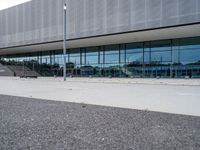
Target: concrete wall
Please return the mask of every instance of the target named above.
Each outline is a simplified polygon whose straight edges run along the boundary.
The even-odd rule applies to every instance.
[[[84,37],[117,33],[133,31],[163,27],[187,24],[200,22],[200,0],[68,0],[68,13],[67,17],[68,21],[67,26],[68,39],[74,39]],[[0,11],[0,48],[46,42],[62,40],[63,36],[62,34],[63,30],[63,0],[33,0],[32,1],[4,10]]]

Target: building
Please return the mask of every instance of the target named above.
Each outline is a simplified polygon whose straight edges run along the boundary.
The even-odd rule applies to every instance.
[[[200,0],[67,0],[67,7],[67,74],[76,76],[125,77],[164,77],[181,78],[185,77],[200,78]],[[62,75],[63,61],[62,51],[63,43],[63,7],[64,1],[60,0],[32,0],[32,1],[21,4],[11,8],[0,11],[0,53],[1,61],[6,64],[25,64],[30,68],[35,65],[35,69],[43,75],[54,75],[52,74]],[[51,73],[44,73],[45,71]]]

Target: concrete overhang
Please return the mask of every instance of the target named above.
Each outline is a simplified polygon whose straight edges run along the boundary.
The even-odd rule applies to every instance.
[[[164,28],[156,29],[152,30],[140,31],[111,35],[107,35],[95,37],[84,38],[80,39],[68,40],[67,43],[67,47],[70,48],[76,48],[85,47],[96,46],[113,44],[128,43],[134,42],[151,41],[155,40],[172,39],[178,38],[193,37],[200,36],[200,24],[192,24],[194,25],[180,26],[168,28]],[[50,42],[42,44],[35,44],[31,45],[19,46],[7,48],[1,48],[0,51],[0,55],[10,54],[25,53],[40,51],[55,50],[62,49],[63,44],[61,40],[56,42]]]

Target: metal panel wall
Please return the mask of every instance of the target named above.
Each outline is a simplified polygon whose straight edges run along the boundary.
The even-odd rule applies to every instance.
[[[73,39],[92,36],[116,33],[132,31],[170,26],[182,24],[186,24],[200,22],[200,0],[67,0],[32,0],[32,1],[4,10],[0,11],[0,48],[46,42],[62,40],[63,36],[63,1],[68,2],[67,25],[67,35],[68,39]]]

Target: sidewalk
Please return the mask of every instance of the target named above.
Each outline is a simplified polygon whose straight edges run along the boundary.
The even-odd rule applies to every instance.
[[[31,79],[9,78],[4,77],[0,79],[0,94],[5,95],[28,97],[53,100],[60,101],[66,101],[70,102],[83,103],[107,106],[126,108],[155,111],[171,113],[191,115],[200,116],[200,80],[198,79],[124,79],[92,78],[67,78],[67,82],[63,82],[63,78],[45,78]]]

